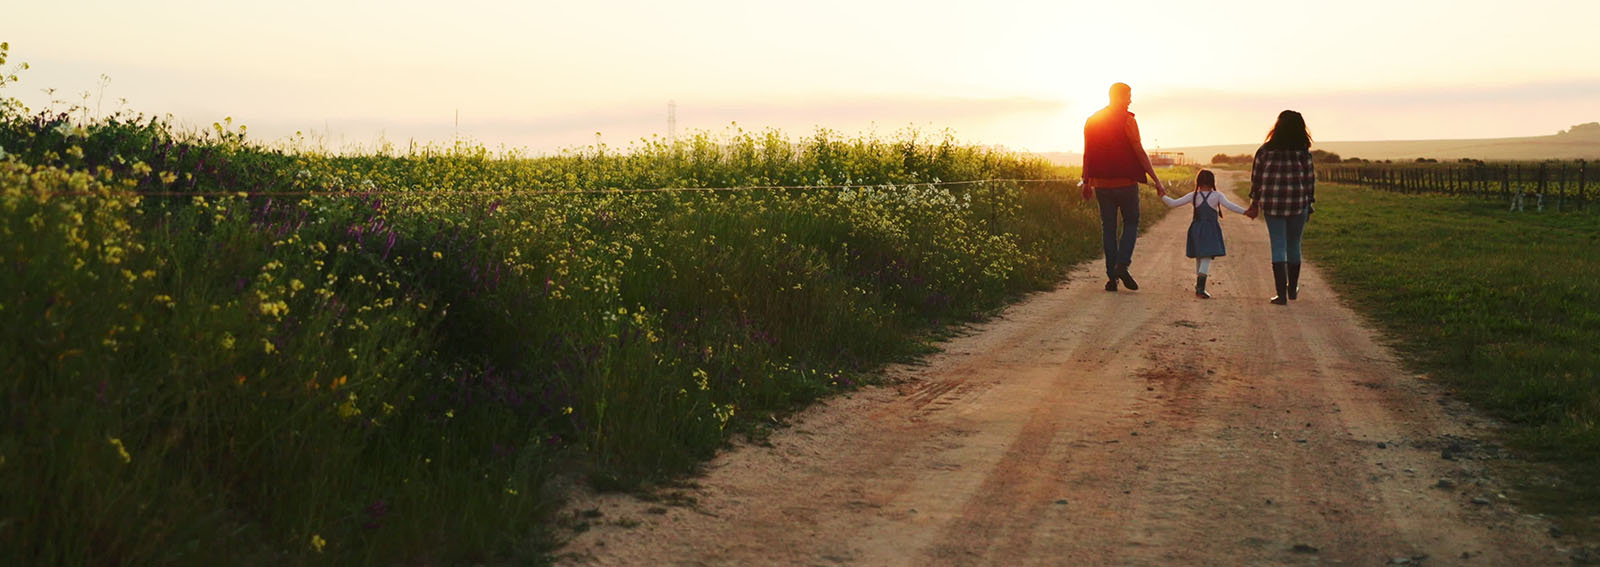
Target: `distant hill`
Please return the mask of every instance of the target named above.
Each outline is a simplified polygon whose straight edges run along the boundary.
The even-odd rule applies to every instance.
[[[1575,125],[1571,129],[1547,136],[1483,139],[1378,141],[1316,141],[1312,147],[1334,153],[1344,158],[1358,157],[1373,160],[1413,161],[1418,158],[1431,158],[1447,161],[1469,158],[1493,161],[1500,160],[1516,160],[1575,159],[1600,160],[1600,122]],[[1233,155],[1254,153],[1260,143],[1168,148],[1163,150],[1184,152],[1186,158],[1208,164],[1213,156],[1219,153]]]
[[[1074,152],[1036,152],[1031,154],[1045,159],[1054,164],[1062,166],[1074,167],[1082,165],[1082,154]],[[1206,158],[1208,160],[1212,154],[1208,154]]]

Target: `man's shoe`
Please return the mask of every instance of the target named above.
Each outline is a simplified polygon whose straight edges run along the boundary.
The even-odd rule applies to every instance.
[[[1126,288],[1130,290],[1138,290],[1139,288],[1138,284],[1131,276],[1128,270],[1129,265],[1119,265],[1117,271],[1117,277]]]
[[[1112,292],[1118,291],[1118,283],[1116,279],[1112,278],[1107,281],[1105,285],[1105,291]]]

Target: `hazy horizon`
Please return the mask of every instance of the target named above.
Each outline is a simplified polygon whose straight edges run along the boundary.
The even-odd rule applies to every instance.
[[[1530,0],[1509,11],[1489,1],[1351,2],[1289,5],[1263,0],[1212,3],[1147,2],[1132,10],[1104,3],[1007,0],[979,7],[953,2],[817,2],[802,6],[731,1],[546,3],[479,0],[454,4],[447,13],[417,1],[288,2],[269,5],[227,5],[190,0],[155,0],[138,5],[96,0],[65,0],[13,7],[14,21],[72,23],[0,30],[14,63],[32,64],[1,96],[17,97],[34,110],[78,103],[84,92],[101,115],[124,108],[202,128],[227,116],[249,127],[251,139],[272,142],[300,132],[333,148],[416,141],[447,143],[459,135],[475,142],[545,153],[602,142],[617,148],[650,136],[667,136],[667,102],[676,101],[678,133],[779,130],[798,139],[824,127],[848,135],[890,136],[909,127],[934,137],[949,129],[960,141],[1037,152],[1080,152],[1082,119],[1105,104],[1105,88],[1114,81],[1131,83],[1147,148],[1257,143],[1284,107],[1302,111],[1318,140],[1372,141],[1542,136],[1600,118],[1600,67],[1588,61],[1587,23],[1600,17],[1600,3]]]

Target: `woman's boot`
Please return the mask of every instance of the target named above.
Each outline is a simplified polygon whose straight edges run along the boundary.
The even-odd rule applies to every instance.
[[[1298,300],[1298,283],[1301,266],[1301,262],[1291,262],[1287,264],[1287,297],[1291,300]]]
[[[1288,301],[1287,294],[1287,262],[1273,262],[1272,265],[1275,284],[1277,295],[1271,299],[1271,303],[1279,305],[1286,305]]]

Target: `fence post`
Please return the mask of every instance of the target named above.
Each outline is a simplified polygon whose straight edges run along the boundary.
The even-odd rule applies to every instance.
[[[1544,198],[1547,193],[1548,169],[1548,162],[1541,162],[1538,171],[1538,185],[1537,210],[1543,212]]]
[[[1578,162],[1578,182],[1577,193],[1584,209],[1588,209],[1588,198],[1585,192],[1586,161],[1581,159]]]
[[[1565,200],[1567,197],[1567,166],[1564,161],[1560,166],[1558,174],[1559,178],[1558,182],[1560,195],[1557,201],[1557,212],[1563,209]]]
[[[1505,197],[1508,201],[1510,198],[1510,165],[1502,165],[1501,170],[1501,197]],[[1519,174],[1522,169],[1523,168],[1518,165],[1517,169]]]

